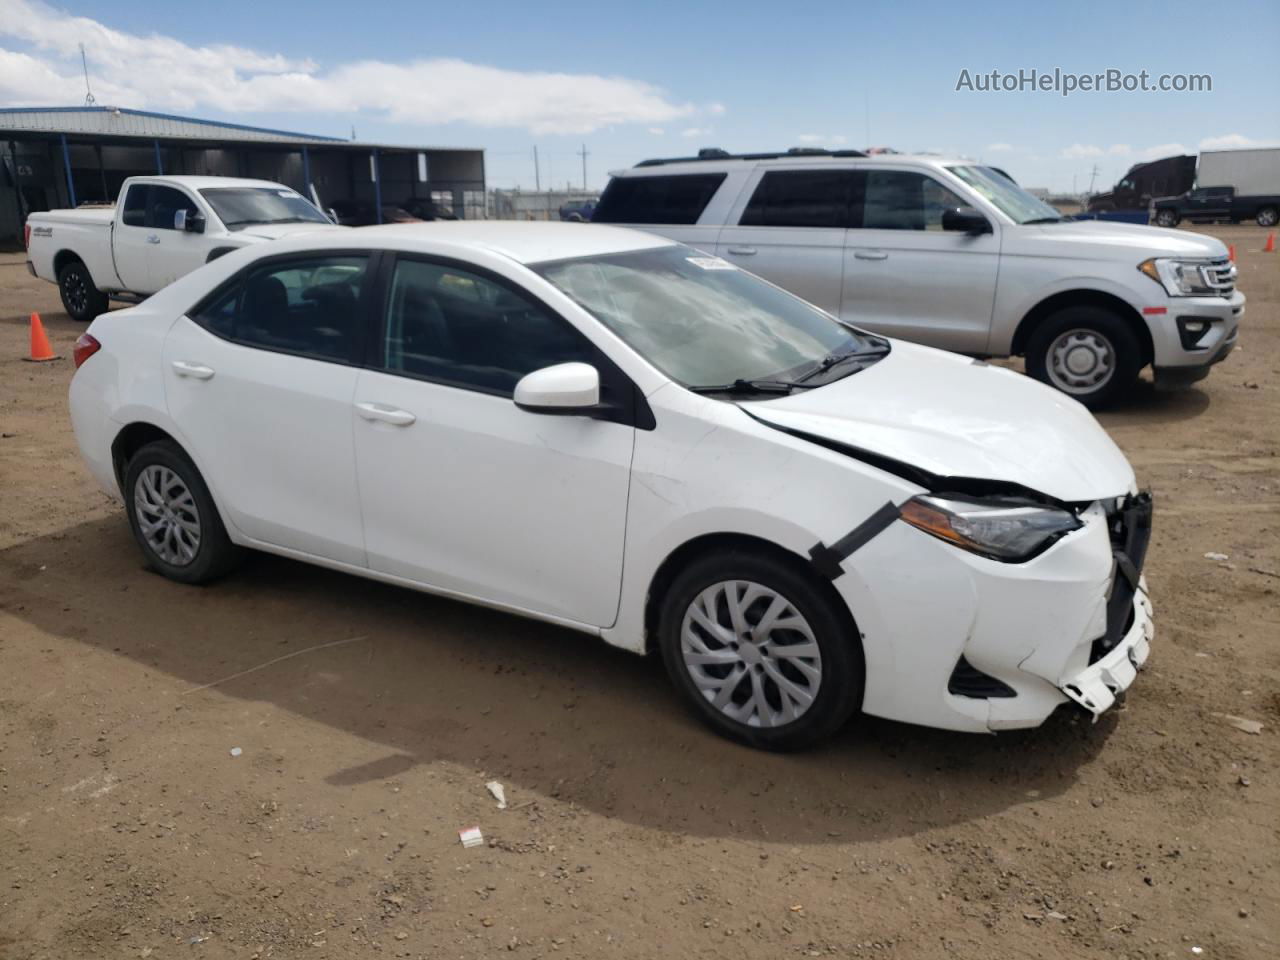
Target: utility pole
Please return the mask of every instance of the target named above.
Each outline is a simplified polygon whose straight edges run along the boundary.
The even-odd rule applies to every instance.
[[[1094,191],[1095,180],[1099,172],[1099,166],[1095,163],[1092,169],[1089,189],[1088,193],[1092,195]]]
[[[536,191],[540,192],[540,169],[539,164],[538,149],[535,144],[533,147],[533,156],[535,172],[535,187]]]
[[[587,188],[587,161],[588,151],[583,143],[579,152],[582,159],[582,184],[584,192]]]

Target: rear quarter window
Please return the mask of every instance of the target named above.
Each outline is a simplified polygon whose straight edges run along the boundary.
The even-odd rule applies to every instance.
[[[658,176],[615,177],[607,187],[592,217],[592,221],[598,223],[694,225],[726,177],[726,173],[708,173]]]

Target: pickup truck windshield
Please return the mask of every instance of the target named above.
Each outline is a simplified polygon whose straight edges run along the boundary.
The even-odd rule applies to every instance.
[[[948,166],[949,170],[1018,224],[1057,222],[1065,219],[1058,210],[1031,195],[1006,177],[988,167],[974,165]]]
[[[220,187],[199,190],[200,194],[209,204],[227,229],[234,231],[253,225],[276,223],[309,222],[328,224],[329,220],[309,202],[294,191],[278,187]]]
[[[841,323],[811,305],[718,258],[679,245],[639,251],[550,262],[532,267],[668,376],[691,389],[724,393],[772,392],[814,387],[854,372],[885,355],[887,342]]]

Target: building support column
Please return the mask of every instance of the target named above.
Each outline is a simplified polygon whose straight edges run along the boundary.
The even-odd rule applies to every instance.
[[[378,148],[373,148],[370,157],[372,178],[374,187],[375,205],[375,220],[376,224],[382,224],[382,201],[379,154]]]
[[[68,143],[65,133],[60,133],[60,138],[64,167],[65,177],[70,205],[73,208],[77,206],[77,203],[72,174]]]
[[[158,175],[163,175],[164,172],[163,167],[159,141],[158,139],[152,141],[153,142],[156,170]]]

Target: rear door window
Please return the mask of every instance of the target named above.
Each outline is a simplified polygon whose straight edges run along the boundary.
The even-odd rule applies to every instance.
[[[145,184],[134,184],[128,189],[123,200],[122,223],[127,226],[142,227],[146,226],[149,193],[151,188]]]
[[[192,319],[214,334],[247,346],[342,363],[359,362],[362,339],[362,300],[369,257],[362,255],[325,255],[299,258],[251,269],[226,290],[191,313]]]
[[[765,173],[755,190],[740,220],[741,226],[810,227],[845,227],[849,225],[855,174],[848,170],[815,170],[811,171],[770,171]]]
[[[592,217],[592,222],[601,223],[695,225],[726,176],[724,173],[616,177],[610,181]]]

